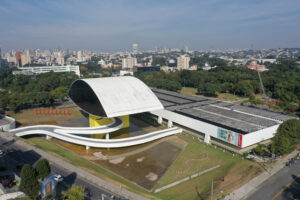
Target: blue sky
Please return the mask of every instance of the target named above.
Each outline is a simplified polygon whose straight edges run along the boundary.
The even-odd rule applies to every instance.
[[[46,48],[55,48],[86,49],[106,51],[121,51],[130,50],[132,43],[137,42],[142,50],[154,49],[155,46],[161,47],[182,48],[186,45],[193,50],[206,49],[249,48],[252,43],[256,48],[300,47],[300,0],[294,0],[161,0],[0,0],[0,45],[3,49]]]

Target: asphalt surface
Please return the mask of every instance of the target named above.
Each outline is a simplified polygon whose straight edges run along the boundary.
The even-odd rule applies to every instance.
[[[300,160],[296,160],[295,164],[291,165],[292,166],[287,166],[282,169],[277,173],[264,182],[263,184],[259,186],[257,191],[247,198],[247,200],[293,200],[300,199]]]
[[[64,177],[64,181],[58,183],[56,189],[58,196],[63,191],[69,188],[74,184],[83,186],[85,189],[85,195],[86,199],[91,200],[101,200],[120,199],[118,198],[110,198],[112,194],[100,188],[90,184],[87,181],[80,177],[78,177],[76,173],[66,170],[58,166],[54,163],[50,163],[51,167],[51,175],[60,174]],[[25,151],[19,146],[15,145],[13,141],[7,142],[0,137],[0,145],[1,143],[0,150],[4,150],[12,148],[15,150],[10,153],[5,153],[2,158],[8,165],[8,169],[15,171],[19,176],[20,170],[15,167],[19,163],[30,164],[32,165],[42,157],[34,151]]]

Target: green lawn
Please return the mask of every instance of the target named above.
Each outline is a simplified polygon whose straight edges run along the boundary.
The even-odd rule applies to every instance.
[[[43,109],[45,108],[40,108],[42,109],[42,114],[36,114],[36,109],[34,109],[22,110],[16,113],[12,112],[8,112],[7,114],[12,117],[18,122],[21,124],[36,124],[46,122],[50,122],[62,120],[80,118],[84,117],[80,110],[77,106],[73,105],[68,105],[68,106],[48,107],[44,109],[46,109],[46,115],[43,114]],[[58,115],[48,115],[48,109],[50,109],[50,114],[53,108],[55,113],[55,109],[57,109],[58,111]],[[65,108],[66,112],[66,115],[63,115],[63,111]],[[62,115],[59,115],[59,110],[61,110],[62,110]],[[67,115],[67,110],[69,110],[70,114],[71,115]]]
[[[246,172],[251,173],[251,169],[254,175],[261,171],[253,162],[247,160],[243,160],[240,158],[224,152],[209,145],[204,144],[192,139],[190,136],[182,135],[181,137],[190,142],[189,144],[185,149],[162,178],[159,182],[155,188],[159,188],[166,185],[196,173],[212,167],[219,164],[221,167],[189,181],[180,184],[176,186],[163,191],[157,193],[158,197],[165,199],[194,199],[202,195],[206,195],[209,192],[211,181],[220,179],[220,177],[226,176],[230,169],[234,167],[238,169],[235,173],[236,173],[236,177],[240,176]],[[206,153],[208,158],[196,161],[190,161],[191,168],[187,173],[183,174],[178,174],[178,171],[183,170],[187,167],[185,163],[188,160],[192,159],[203,158]]]
[[[190,95],[196,95],[197,93],[197,88],[187,87],[182,87],[181,91],[180,92],[180,93]]]
[[[229,192],[236,188],[235,182],[240,179],[245,180],[239,177],[243,174],[250,174],[254,171],[258,172],[258,168],[251,162],[237,157],[233,157],[232,155],[193,139],[191,136],[181,134],[180,137],[189,143],[184,150],[159,182],[155,189],[187,176],[214,166],[219,164],[222,166],[208,173],[158,193],[150,192],[147,191],[133,183],[85,159],[79,155],[71,151],[60,146],[53,142],[42,137],[34,137],[23,140],[56,156],[88,171],[117,185],[123,185],[123,187],[131,191],[152,199],[199,199],[199,196],[204,196],[209,193],[211,181],[212,179],[216,180],[227,175],[231,170],[231,175],[236,177],[225,179],[230,182],[225,183],[231,187],[227,188],[223,188],[225,192]],[[187,160],[195,158],[205,158],[207,153],[207,158],[202,160],[190,162],[191,166],[190,170],[182,175],[175,172],[186,169],[185,161]],[[216,190],[218,185],[216,184]]]
[[[236,101],[243,100],[247,99],[247,98],[235,95],[228,93],[222,93],[217,97],[222,100],[232,101]]]
[[[136,193],[141,194],[149,198],[154,197],[150,195],[150,193],[134,184],[113,173],[83,158],[77,154],[67,149],[63,148],[59,146],[53,142],[45,139],[46,138],[40,137],[31,137],[33,138],[23,139],[23,140],[28,143],[46,151],[66,161],[67,161],[75,166],[80,167],[100,177],[118,185],[122,185],[124,189],[125,188],[128,189]]]

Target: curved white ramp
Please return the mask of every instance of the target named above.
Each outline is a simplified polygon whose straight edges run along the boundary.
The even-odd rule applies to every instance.
[[[10,130],[10,132],[16,134],[14,135],[19,136],[18,134],[22,134],[22,132],[33,131],[45,131],[59,133],[81,134],[85,134],[89,135],[94,134],[101,134],[113,132],[118,130],[122,128],[123,124],[123,123],[122,119],[117,117],[118,118],[112,118],[113,122],[107,125],[100,126],[96,127],[65,127],[53,125],[41,125],[29,126]]]
[[[119,118],[115,118],[111,124],[103,126],[88,128],[81,127],[77,128],[72,127],[72,128],[56,126],[52,125],[41,125],[25,127],[12,130],[10,132],[15,134],[17,136],[22,136],[40,134],[44,134],[48,136],[56,138],[64,141],[88,147],[107,148],[114,148],[127,147],[141,144],[149,142],[168,136],[183,132],[182,129],[176,127],[157,131],[142,135],[133,137],[118,139],[97,139],[89,138],[77,135],[75,134],[92,134],[107,133],[118,130],[122,127],[123,121]]]

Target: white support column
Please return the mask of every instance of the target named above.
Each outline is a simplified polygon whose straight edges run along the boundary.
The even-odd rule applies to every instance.
[[[169,118],[168,123],[168,128],[171,128],[173,125],[173,123]]]
[[[157,122],[160,124],[162,124],[163,119],[162,118],[161,116],[158,116],[158,118]]]
[[[88,146],[86,146],[86,150],[89,150],[91,148]]]
[[[109,133],[106,133],[106,140],[109,140]]]
[[[51,136],[47,135],[46,136],[47,141],[48,140],[52,138]]]
[[[210,135],[209,134],[205,134],[204,141],[206,143],[210,143]]]

